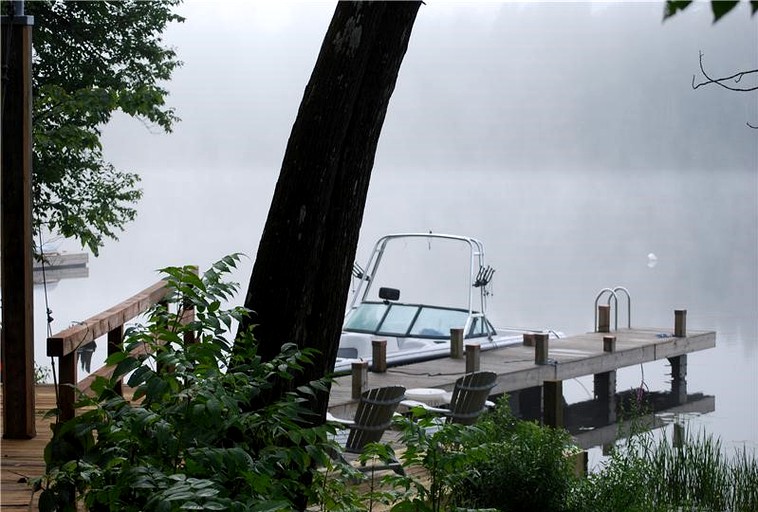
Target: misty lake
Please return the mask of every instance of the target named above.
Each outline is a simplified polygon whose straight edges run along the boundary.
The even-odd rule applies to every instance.
[[[687,328],[717,331],[717,348],[688,355],[688,392],[715,396],[715,412],[689,417],[690,425],[719,435],[726,446],[758,446],[758,196],[758,178],[755,172],[738,171],[584,172],[537,172],[485,169],[439,172],[375,169],[358,250],[358,262],[364,264],[377,237],[391,232],[435,232],[474,235],[485,243],[488,261],[496,270],[488,311],[495,325],[558,329],[569,335],[593,330],[593,306],[596,295],[603,287],[624,286],[631,292],[632,327],[653,327],[672,331],[674,309],[688,309]],[[117,242],[108,243],[99,258],[91,258],[89,278],[63,280],[47,290],[55,332],[115,304],[157,280],[156,269],[169,265],[194,264],[204,267],[227,253],[238,251],[254,256],[274,185],[276,172],[190,173],[186,169],[143,173],[145,193],[138,219]],[[670,369],[666,361],[618,370],[618,392],[643,387],[652,391],[667,391]],[[49,365],[44,353],[44,292],[36,286],[35,301],[37,363]],[[564,393],[568,403],[591,399],[592,377],[564,383]],[[234,276],[245,288],[253,263],[249,258]],[[441,300],[447,300],[445,286],[436,284],[431,291]],[[102,345],[92,360],[95,368],[105,359]],[[442,283],[449,268],[432,268]],[[622,300],[618,324],[625,325],[626,312]]]

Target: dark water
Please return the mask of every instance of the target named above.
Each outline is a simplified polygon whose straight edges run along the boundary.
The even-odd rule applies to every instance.
[[[690,423],[720,436],[725,445],[758,446],[758,181],[756,171],[668,171],[628,173],[600,172],[535,172],[489,169],[434,173],[405,170],[388,171],[377,166],[361,233],[359,263],[365,262],[376,238],[390,232],[443,232],[475,236],[485,243],[489,263],[497,270],[488,310],[496,325],[559,329],[569,335],[592,330],[594,297],[602,287],[625,286],[631,292],[631,325],[673,330],[674,309],[688,309],[687,328],[717,330],[717,348],[688,356],[688,392],[715,395],[715,412],[690,417]],[[157,267],[189,263],[205,266],[229,252],[255,253],[276,176],[270,172],[191,173],[163,170],[144,174],[145,195],[139,218],[117,242],[109,243],[98,258],[90,262],[90,278],[59,282],[48,294],[56,331],[114,304],[156,281]],[[652,390],[668,390],[669,368],[662,361],[618,371],[618,391],[644,386]],[[49,365],[44,355],[44,295],[38,287],[36,297],[37,362]],[[565,396],[571,403],[586,400],[592,391],[592,378],[565,383]],[[450,266],[441,265],[427,269],[443,283],[449,282]],[[452,294],[437,284],[432,291],[439,300],[453,300],[460,292],[458,287]],[[246,285],[253,262],[247,261],[234,277]],[[103,362],[102,349],[92,358],[95,368]],[[627,320],[622,306],[621,325]],[[652,267],[650,253],[658,259]]]

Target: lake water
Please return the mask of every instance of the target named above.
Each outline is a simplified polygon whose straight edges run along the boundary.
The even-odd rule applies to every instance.
[[[434,172],[406,169],[385,169],[377,161],[358,248],[358,262],[365,262],[376,238],[390,232],[434,232],[464,234],[483,240],[489,263],[497,270],[488,312],[497,325],[556,329],[571,334],[593,330],[593,306],[596,295],[603,287],[624,286],[631,292],[631,326],[673,329],[674,309],[688,309],[687,328],[718,331],[716,349],[692,354],[688,358],[688,390],[716,396],[715,411],[690,420],[720,437],[726,446],[758,443],[758,172],[745,170],[605,172],[539,172],[487,168]],[[55,332],[113,305],[158,280],[156,269],[168,265],[197,264],[203,267],[226,254],[239,251],[254,256],[277,175],[276,170],[230,170],[147,169],[143,174],[145,194],[138,219],[117,242],[109,242],[99,258],[91,258],[89,278],[62,281],[48,289],[48,299],[55,319],[52,328]],[[663,361],[618,371],[619,391],[645,385],[651,389],[667,389],[669,368]],[[44,294],[38,286],[35,295],[37,363],[48,366],[44,351]],[[586,400],[591,392],[591,379],[564,384],[568,401]],[[253,261],[247,259],[234,277],[246,287]],[[450,268],[432,268],[443,284]],[[101,365],[103,349],[93,359],[94,368]],[[444,287],[434,287],[435,296],[445,298]],[[623,305],[618,323],[626,323]],[[649,254],[657,258],[653,267]]]

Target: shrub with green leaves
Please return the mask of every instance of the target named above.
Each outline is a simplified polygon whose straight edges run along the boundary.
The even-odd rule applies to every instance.
[[[457,505],[469,508],[492,508],[502,511],[550,511],[559,512],[567,509],[567,500],[575,481],[573,462],[566,454],[573,445],[570,436],[565,430],[542,426],[534,422],[517,420],[512,414],[506,399],[501,399],[494,411],[484,416],[477,425],[480,435],[473,439],[468,454],[468,470],[453,489]]]
[[[201,278],[189,267],[163,269],[171,290],[167,303],[153,307],[145,324],[126,331],[123,351],[110,356],[106,363],[116,368],[110,380],[99,376],[92,386],[94,397],[81,394],[76,418],[57,426],[45,453],[47,471],[40,481],[43,491],[40,498],[40,510],[74,510],[74,495],[90,510],[149,511],[206,510],[261,511],[291,510],[294,497],[306,495],[318,503],[320,491],[333,492],[335,484],[318,481],[312,486],[300,480],[302,468],[331,467],[328,451],[335,446],[328,438],[331,427],[312,421],[303,399],[318,389],[325,390],[325,382],[314,382],[268,405],[254,409],[248,406],[277,379],[290,379],[309,363],[312,353],[287,344],[275,360],[264,362],[257,356],[251,332],[237,333],[248,340],[232,349],[229,333],[236,322],[249,313],[243,308],[222,309],[221,305],[237,291],[237,286],[222,279],[237,263],[240,255],[231,255],[214,264]],[[122,376],[135,391],[131,401],[121,397],[113,390]],[[194,308],[195,319],[186,324],[181,321],[187,308]]]

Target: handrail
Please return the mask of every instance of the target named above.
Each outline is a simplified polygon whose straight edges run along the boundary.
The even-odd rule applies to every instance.
[[[57,333],[47,339],[47,355],[53,357],[62,357],[75,352],[80,346],[95,340],[143,313],[155,304],[161,301],[168,294],[167,281],[161,280],[113,307],[71,327]]]
[[[74,404],[77,398],[75,389],[79,385],[77,373],[78,348],[107,334],[109,355],[121,349],[123,340],[124,324],[148,310],[149,308],[165,299],[169,292],[167,280],[161,280],[122,302],[76,325],[54,334],[47,339],[47,356],[59,357],[58,380],[58,405],[60,421],[65,421],[74,417]],[[97,370],[81,383],[89,388],[96,375],[107,375],[113,371],[105,367]],[[119,384],[118,391],[122,391]]]

